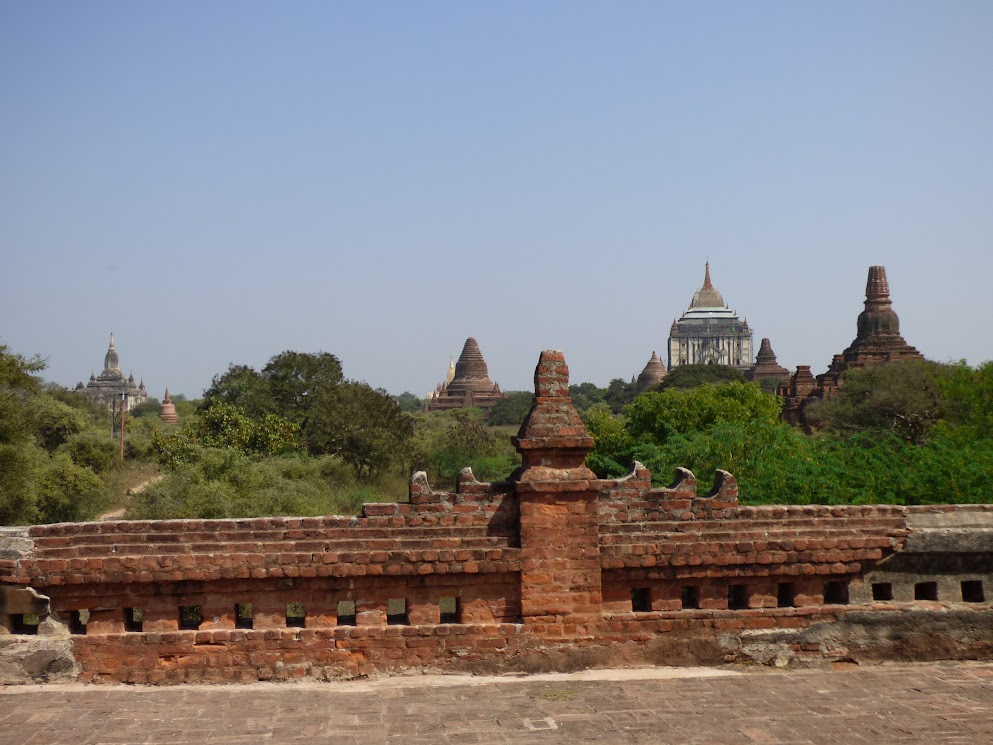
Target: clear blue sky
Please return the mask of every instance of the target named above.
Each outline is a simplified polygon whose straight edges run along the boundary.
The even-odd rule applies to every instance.
[[[48,357],[48,378],[69,386],[101,369],[109,331],[114,330],[122,360],[160,397],[165,386],[193,397],[232,362],[259,365],[283,349],[333,352],[348,375],[395,393],[433,388],[468,335],[477,337],[493,378],[505,389],[527,389],[541,349],[564,349],[575,381],[606,382],[639,372],[701,283],[706,258],[725,298],[790,368],[804,362],[820,373],[853,340],[869,264],[885,264],[905,337],[931,359],[993,359],[993,2],[510,2],[0,2],[0,339],[18,352]]]

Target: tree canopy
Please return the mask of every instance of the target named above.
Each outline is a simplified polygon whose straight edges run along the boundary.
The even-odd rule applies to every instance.
[[[326,352],[312,353],[285,351],[273,357],[258,373],[251,366],[231,364],[227,372],[214,378],[203,399],[201,417],[215,410],[232,422],[235,412],[255,422],[255,427],[261,431],[282,433],[265,447],[286,448],[289,442],[282,422],[290,424],[299,435],[299,445],[314,455],[337,455],[355,467],[359,473],[367,475],[405,461],[407,446],[413,430],[413,419],[402,411],[397,400],[382,390],[372,388],[365,383],[344,379],[339,358]]]
[[[659,386],[660,390],[677,389],[687,389],[706,384],[717,385],[733,382],[744,383],[746,379],[743,373],[736,368],[723,365],[694,363],[676,366],[669,371]]]
[[[869,430],[890,433],[915,445],[923,444],[939,421],[947,418],[949,412],[948,379],[957,372],[956,368],[928,361],[908,360],[888,364],[848,369],[842,375],[842,385],[836,393],[828,398],[810,403],[805,410],[805,417],[809,425],[817,428],[846,433]]]
[[[494,425],[509,425],[518,426],[522,424],[532,405],[534,397],[534,393],[527,391],[506,391],[503,396],[494,406],[489,409],[489,424]]]

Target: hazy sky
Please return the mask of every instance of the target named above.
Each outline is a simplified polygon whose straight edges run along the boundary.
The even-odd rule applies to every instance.
[[[194,397],[232,362],[259,366],[284,349],[333,352],[348,375],[394,393],[432,389],[469,335],[476,336],[494,379],[505,389],[528,389],[540,350],[564,349],[575,382],[631,378],[657,349],[663,357],[671,321],[685,310],[710,259],[714,283],[760,338],[768,335],[782,364],[823,370],[854,338],[869,264],[885,264],[904,337],[932,359],[993,359],[993,2],[974,2],[475,2],[0,2],[0,339],[18,352],[48,357],[47,378],[69,386],[101,369],[111,329],[123,362],[160,397],[165,386]]]

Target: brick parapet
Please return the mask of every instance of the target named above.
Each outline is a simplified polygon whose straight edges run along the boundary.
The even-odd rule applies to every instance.
[[[669,487],[652,487],[652,473],[638,462],[624,478],[600,480],[582,462],[592,443],[568,398],[568,370],[560,352],[545,352],[538,364],[534,405],[515,441],[524,463],[509,482],[480,483],[468,468],[459,474],[453,492],[435,492],[422,472],[411,478],[408,502],[365,504],[360,516],[106,522],[41,526],[0,533],[0,583],[13,586],[12,598],[35,589],[61,622],[74,627],[73,646],[85,680],[116,682],[190,682],[350,676],[422,666],[456,670],[556,669],[613,662],[710,662],[741,655],[748,634],[780,631],[790,655],[814,654],[814,642],[791,644],[789,633],[821,624],[843,624],[855,614],[899,619],[904,611],[991,614],[982,586],[993,587],[988,558],[993,552],[993,505],[879,506],[742,506],[734,476],[718,470],[712,489],[701,494],[694,473],[680,468]],[[0,626],[23,623],[24,612],[8,608],[0,608]],[[680,657],[682,647],[702,641],[703,657]],[[195,630],[183,630],[193,612]],[[841,646],[817,651],[829,657]]]

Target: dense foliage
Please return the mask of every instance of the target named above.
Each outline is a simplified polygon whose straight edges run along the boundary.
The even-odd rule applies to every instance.
[[[46,367],[40,358],[25,358],[0,344],[0,525],[91,519],[112,503],[108,478],[119,465],[119,445],[108,437],[104,412],[84,398],[55,385],[44,384],[39,374]]]
[[[488,412],[472,409],[428,413],[413,393],[395,397],[345,377],[335,355],[286,351],[272,358],[260,372],[240,364],[215,377],[200,403],[173,396],[181,423],[165,426],[158,418],[159,401],[151,400],[129,412],[124,464],[106,411],[62,387],[42,382],[43,359],[19,356],[0,344],[0,524],[86,520],[123,503],[125,490],[136,487],[127,516],[135,518],[197,518],[354,513],[363,502],[404,499],[411,472],[423,469],[436,489],[451,489],[459,472],[468,465],[480,481],[506,480],[521,463],[510,441],[531,406],[532,393],[514,391]],[[880,503],[985,502],[993,498],[993,362],[974,368],[962,363],[907,362],[847,371],[839,394],[806,409],[810,432],[793,428],[779,421],[780,401],[730,368],[699,365],[673,371],[657,389],[636,396],[634,385],[616,378],[605,389],[586,382],[570,386],[570,393],[596,443],[587,463],[602,477],[622,475],[635,459],[650,467],[658,484],[664,484],[678,466],[689,467],[705,482],[718,467],[736,474],[743,503]]]
[[[733,383],[643,394],[624,410],[624,418],[613,417],[604,409],[589,410],[585,420],[597,443],[587,462],[602,476],[620,476],[634,459],[649,467],[658,483],[664,484],[679,466],[688,467],[704,480],[719,467],[738,477],[741,500],[754,503],[891,503],[895,504],[984,502],[993,499],[993,443],[989,403],[993,400],[993,366],[989,362],[975,370],[966,366],[911,362],[847,371],[839,394],[810,408],[818,427],[809,435],[778,421],[779,401],[753,384]]]

